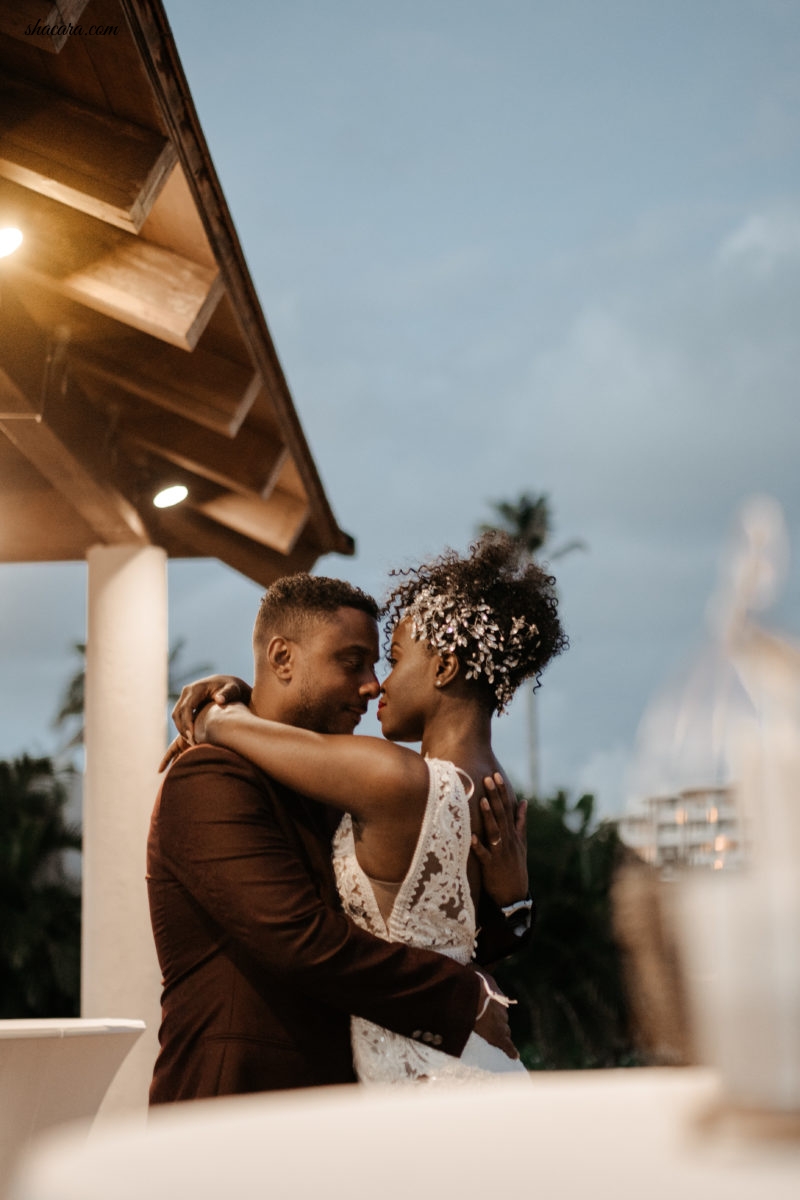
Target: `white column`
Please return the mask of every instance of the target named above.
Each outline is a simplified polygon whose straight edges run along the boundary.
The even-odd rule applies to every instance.
[[[141,1018],[147,1023],[147,1030],[124,1063],[105,1100],[101,1113],[137,1109],[144,1114],[155,1055],[160,1011],[160,976],[150,928],[145,878],[147,829],[159,782],[157,766],[164,749],[167,684],[167,593],[165,552],[158,547],[96,546],[88,551],[88,620],[85,722],[86,762],[84,801],[82,989],[81,1011],[84,1017]]]

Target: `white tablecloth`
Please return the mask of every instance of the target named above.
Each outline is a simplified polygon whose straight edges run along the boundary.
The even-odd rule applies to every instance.
[[[543,1074],[448,1090],[419,1086],[381,1091],[355,1087],[190,1103],[157,1110],[146,1129],[123,1121],[97,1130],[88,1141],[65,1134],[43,1145],[17,1180],[12,1200],[261,1200],[474,1200],[757,1200],[796,1200],[800,1194],[800,1144],[785,1139],[753,1140],[733,1135],[725,1124],[704,1134],[697,1119],[717,1102],[717,1082],[712,1072],[698,1069],[634,1069],[622,1071]]]

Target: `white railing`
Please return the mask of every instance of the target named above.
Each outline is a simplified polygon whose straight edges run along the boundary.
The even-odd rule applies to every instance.
[[[0,1021],[0,1199],[4,1196],[7,1177],[18,1154],[42,1131],[64,1122],[93,1119],[120,1065],[145,1028],[144,1022],[138,1020],[65,1018],[61,1019],[21,1019]]]

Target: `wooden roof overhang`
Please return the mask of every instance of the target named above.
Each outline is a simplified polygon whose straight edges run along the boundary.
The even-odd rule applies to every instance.
[[[353,553],[353,541],[336,524],[298,420],[195,111],[163,8],[157,0],[0,0],[0,225],[17,224],[26,239],[16,253],[0,261],[0,562],[76,560],[94,544],[158,544],[172,556],[215,556],[265,587],[278,575],[309,568],[322,552]],[[152,495],[163,482],[183,482],[190,498],[174,509],[154,509]]]

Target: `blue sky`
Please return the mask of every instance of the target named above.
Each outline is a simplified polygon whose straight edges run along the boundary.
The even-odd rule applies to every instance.
[[[356,559],[325,558],[317,567],[382,593],[387,570],[452,545],[464,549],[492,499],[532,490],[550,494],[558,541],[580,536],[590,548],[556,563],[571,650],[545,674],[539,705],[544,786],[597,791],[603,812],[620,812],[637,726],[648,700],[704,635],[704,611],[729,525],[742,498],[756,491],[770,491],[784,506],[797,552],[800,536],[800,488],[797,481],[800,277],[800,4],[795,0],[630,0],[406,1],[243,0],[225,11],[203,0],[167,0],[167,11],[206,135],[300,416],[340,523],[359,542]],[[84,567],[0,567],[0,646],[5,665],[0,754],[52,747],[49,719],[84,625]],[[187,637],[186,658],[249,674],[249,631],[260,591],[222,566],[209,562],[171,566],[171,635]],[[524,704],[498,724],[497,747],[513,776],[525,780]],[[775,621],[797,632],[800,576],[795,566]]]

